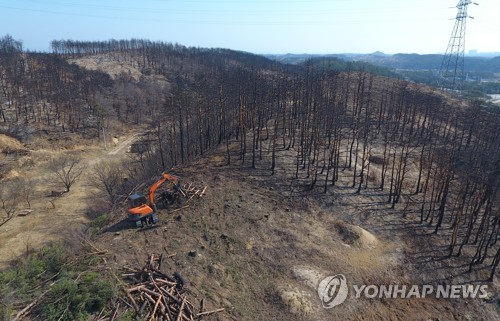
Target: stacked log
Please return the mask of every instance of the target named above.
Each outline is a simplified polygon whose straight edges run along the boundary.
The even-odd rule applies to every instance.
[[[162,204],[162,206],[166,207],[174,204],[179,205],[184,205],[193,199],[202,197],[206,195],[207,186],[198,187],[190,183],[188,184],[182,184],[178,185],[170,184],[166,184],[158,188],[156,192],[158,196],[157,200],[158,204]]]
[[[160,187],[157,192],[161,194],[166,193],[173,195],[181,196],[189,200],[193,199],[194,197],[199,198],[203,197],[206,194],[207,186],[202,187],[198,187],[190,183],[188,184],[182,184],[178,185],[168,184]]]
[[[206,186],[199,188],[191,184],[183,184],[179,190],[179,191],[182,195],[190,200],[195,197],[200,198],[204,196],[207,188],[207,186]]]
[[[128,282],[131,286],[125,289],[126,301],[129,306],[135,309],[138,317],[147,320],[187,321],[194,320],[201,320],[204,316],[224,311],[224,308],[210,311],[203,311],[203,300],[201,300],[199,311],[193,304],[193,300],[188,298],[187,294],[189,291],[185,280],[178,272],[170,276],[160,271],[163,261],[163,255],[150,255],[144,267],[139,269],[125,268],[122,275]]]

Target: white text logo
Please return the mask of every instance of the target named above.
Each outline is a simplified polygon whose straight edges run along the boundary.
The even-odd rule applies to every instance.
[[[322,302],[323,307],[327,309],[332,308],[342,303],[346,300],[348,293],[348,289],[346,277],[341,274],[336,275],[327,277],[320,282],[318,288],[318,294]]]

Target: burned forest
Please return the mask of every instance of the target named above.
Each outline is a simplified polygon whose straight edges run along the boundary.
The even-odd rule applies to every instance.
[[[485,109],[480,102],[465,100],[451,93],[407,81],[366,72],[358,68],[339,69],[336,62],[325,58],[314,58],[299,64],[285,64],[252,54],[223,49],[198,48],[139,39],[92,42],[53,40],[51,53],[25,52],[20,43],[8,36],[0,40],[0,133],[22,142],[26,149],[2,147],[3,158],[20,156],[41,147],[40,136],[49,144],[65,146],[76,136],[87,144],[108,142],[113,133],[128,128],[141,136],[132,146],[127,159],[108,168],[98,164],[87,164],[100,168],[92,177],[98,177],[104,196],[102,211],[122,218],[125,198],[138,185],[168,170],[197,177],[209,188],[201,203],[220,197],[209,192],[214,180],[211,167],[202,165],[205,158],[217,157],[217,168],[244,173],[242,177],[254,175],[265,177],[262,188],[279,193],[288,203],[286,211],[300,211],[302,199],[341,204],[339,194],[348,193],[351,204],[361,203],[362,197],[377,195],[377,209],[393,214],[391,224],[410,224],[416,229],[424,229],[426,238],[432,239],[426,253],[444,262],[459,262],[464,277],[476,281],[497,282],[500,256],[500,115]],[[11,163],[3,161],[0,165],[0,203],[3,208],[0,223],[11,219],[15,212],[12,202],[14,181],[8,174],[13,168]],[[229,242],[233,236],[224,232],[216,242]],[[16,196],[19,204],[29,193],[18,191]],[[122,168],[127,178],[112,170],[113,166]],[[244,319],[244,312],[234,312],[233,319]],[[223,307],[231,314],[227,305],[213,305],[213,310]]]

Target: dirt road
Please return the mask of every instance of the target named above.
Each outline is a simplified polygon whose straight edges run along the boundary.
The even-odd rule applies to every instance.
[[[88,174],[97,163],[124,158],[130,145],[140,136],[136,133],[132,133],[118,140],[118,144],[109,150],[105,150],[101,147],[97,146],[88,147],[80,151],[78,155],[86,166],[86,173],[72,186],[71,191],[58,198],[49,197],[52,186],[46,182],[51,181],[50,173],[47,169],[48,162],[44,162],[27,169],[19,170],[21,176],[28,177],[34,192],[31,203],[32,213],[26,216],[16,216],[0,227],[0,268],[4,267],[20,255],[37,248],[48,242],[60,240],[80,227],[88,221],[86,214],[97,192],[88,182]],[[67,151],[35,151],[31,153],[34,159],[41,159],[49,157],[58,157]],[[21,206],[25,206],[24,202]]]
[[[121,141],[109,151],[108,152],[107,154],[111,156],[116,155],[121,155],[125,154],[130,146],[137,140],[140,135],[140,133],[136,133],[130,135],[126,138]]]

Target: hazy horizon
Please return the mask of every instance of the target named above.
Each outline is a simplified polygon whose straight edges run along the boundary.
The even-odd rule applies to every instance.
[[[147,0],[139,2],[128,0],[90,0],[83,2],[75,0],[0,0],[0,27],[3,33],[23,41],[24,48],[31,51],[50,51],[50,42],[54,40],[67,39],[84,41],[139,38],[181,44],[189,47],[224,48],[260,54],[299,54],[372,53],[378,51],[388,54],[403,53],[436,54],[445,52],[454,24],[457,0],[422,0],[417,3],[407,0],[382,0],[377,2],[362,0],[214,0],[210,1],[194,0]],[[466,51],[477,50],[481,53],[500,52],[500,43],[495,41],[500,33],[500,22],[494,15],[500,11],[500,0],[482,0],[479,6],[469,5],[469,14],[475,18],[467,20]]]

